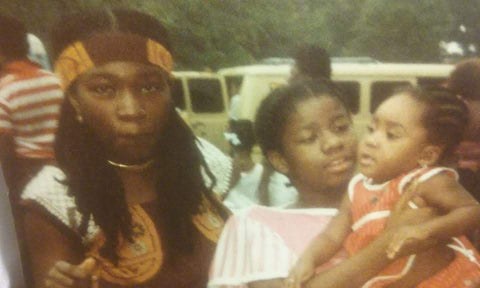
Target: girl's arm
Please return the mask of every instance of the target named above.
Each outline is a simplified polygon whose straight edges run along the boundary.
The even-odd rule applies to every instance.
[[[331,221],[325,231],[315,237],[300,257],[292,270],[288,279],[291,283],[286,283],[293,287],[297,287],[302,283],[312,277],[315,271],[315,268],[331,259],[341,248],[345,239],[351,230],[351,223],[350,200],[347,192],[345,193],[338,213]]]
[[[369,280],[375,276],[389,264],[393,261],[387,258],[385,251],[391,241],[394,231],[402,226],[416,224],[428,221],[434,217],[437,217],[435,211],[431,208],[427,207],[419,209],[411,209],[400,205],[391,215],[392,220],[390,229],[388,229],[363,249],[354,255],[335,266],[334,267],[314,276],[306,285],[306,287],[317,288],[333,288],[344,287],[355,288],[360,287]],[[267,287],[281,287],[277,278],[259,283],[251,283],[250,287],[260,288]]]
[[[362,287],[362,285],[375,276],[393,260],[388,259],[385,250],[387,248],[392,236],[391,230],[390,230],[383,233],[363,249],[351,257],[330,269],[325,272],[316,275],[307,283],[306,287],[311,288],[327,288],[346,287],[355,288]]]
[[[314,238],[307,248],[302,254],[301,258],[314,258],[314,263],[317,266],[326,262],[332,258],[341,248],[345,239],[351,231],[352,220],[351,222],[350,200],[347,192],[345,193],[338,213],[331,221],[325,231]]]
[[[465,234],[479,225],[480,221],[480,205],[457,181],[445,173],[441,173],[419,184],[417,188],[418,195],[425,201],[427,205],[438,209],[441,215],[421,224],[403,227],[397,231],[388,249],[389,257],[394,257],[398,254],[403,255],[408,254],[413,250],[417,250],[416,246],[423,246],[422,243],[434,240],[443,241],[448,241],[451,237]]]
[[[77,245],[41,214],[27,208],[24,220],[24,233],[26,246],[30,260],[31,268],[31,275],[35,288],[46,287],[96,287],[90,280],[96,263],[93,259],[84,259],[83,250],[81,246]],[[77,265],[73,265],[69,263],[80,263]]]

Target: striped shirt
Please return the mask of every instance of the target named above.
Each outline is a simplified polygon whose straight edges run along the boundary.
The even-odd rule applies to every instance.
[[[21,158],[29,158],[50,159],[54,158],[53,149],[54,136],[58,125],[59,112],[63,97],[59,79],[52,73],[42,69],[36,64],[28,60],[9,62],[4,68],[0,80],[0,133],[12,135],[14,141],[16,157]]]

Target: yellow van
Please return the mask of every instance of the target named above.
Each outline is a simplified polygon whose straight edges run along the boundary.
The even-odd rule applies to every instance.
[[[174,72],[175,80],[172,91],[173,98],[181,114],[197,135],[210,141],[223,151],[228,153],[228,144],[223,135],[228,123],[229,97],[228,92],[228,83],[241,81],[239,118],[254,120],[256,111],[260,103],[272,89],[287,83],[290,74],[291,64],[266,64],[260,65],[241,66],[222,69],[215,73],[208,72],[178,71]],[[364,131],[371,113],[385,97],[389,96],[396,87],[407,84],[431,85],[440,84],[448,77],[454,66],[449,64],[402,64],[380,63],[332,63],[332,78],[342,89],[347,95],[347,105],[354,116],[355,129],[360,136]]]
[[[207,139],[221,149],[226,152],[228,148],[228,144],[223,135],[228,120],[228,100],[226,86],[224,78],[215,73],[191,71],[173,71],[174,81],[172,89],[172,94],[176,107],[180,114],[189,125],[197,136]]]
[[[435,85],[441,84],[448,76],[453,69],[453,65],[445,64],[405,64],[377,63],[332,63],[332,78],[344,92],[347,97],[347,106],[353,114],[355,129],[360,136],[364,132],[371,113],[384,99],[390,95],[395,88],[406,84]],[[286,84],[290,74],[291,65],[284,64],[280,65],[255,65],[234,67],[219,70],[218,74],[224,77],[227,83],[235,79],[241,79],[242,83],[239,94],[241,99],[239,113],[239,118],[254,120],[257,108],[262,100],[273,89],[280,85]]]

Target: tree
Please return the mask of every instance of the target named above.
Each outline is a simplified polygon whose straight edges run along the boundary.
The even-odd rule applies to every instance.
[[[446,40],[451,41],[455,41],[461,44],[465,51],[467,57],[478,56],[480,47],[480,20],[478,16],[480,13],[480,0],[448,0],[449,7],[454,17],[454,24]],[[476,51],[469,51],[469,46],[472,44]],[[464,29],[460,28],[462,25]]]
[[[480,44],[480,21],[477,16],[480,11],[480,0],[272,0],[67,0],[24,0],[20,1],[0,0],[1,11],[15,15],[24,21],[32,32],[36,34],[48,44],[48,35],[49,27],[58,20],[58,15],[87,8],[112,7],[133,8],[150,14],[161,20],[170,32],[175,48],[174,55],[177,69],[201,70],[207,67],[214,69],[231,66],[250,64],[267,57],[289,57],[298,45],[307,43],[322,45],[334,56],[369,56],[383,61],[406,62],[425,62],[440,61],[439,46],[440,40],[455,40],[463,42]],[[467,33],[459,34],[458,28],[461,23],[467,27]]]
[[[360,17],[355,25],[356,38],[349,45],[348,49],[362,55],[369,56],[382,61],[413,62],[431,62],[440,61],[439,41],[444,40],[453,23],[453,17],[446,1],[434,0],[425,0],[421,1],[411,0],[367,0],[362,10]]]

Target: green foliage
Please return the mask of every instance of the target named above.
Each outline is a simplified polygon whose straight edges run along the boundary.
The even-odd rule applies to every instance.
[[[354,29],[357,36],[351,43],[349,49],[382,61],[408,61],[423,62],[440,61],[439,44],[453,24],[451,15],[446,1],[430,0],[419,1],[415,0],[368,0],[365,5]]]
[[[26,23],[30,30],[47,41],[49,27],[58,20],[59,14],[89,8],[122,7],[136,9],[153,15],[164,22],[172,37],[175,49],[176,69],[203,69],[207,67],[214,69],[236,65],[250,64],[267,57],[288,57],[299,45],[307,43],[322,45],[334,56],[369,56],[383,61],[404,62],[425,62],[440,61],[439,40],[458,40],[458,26],[463,23],[470,30],[459,38],[461,42],[479,44],[480,33],[480,0],[284,0],[76,0],[0,0],[0,12],[16,15]]]

